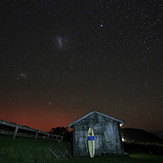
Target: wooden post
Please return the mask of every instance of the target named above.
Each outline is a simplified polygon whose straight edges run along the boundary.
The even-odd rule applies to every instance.
[[[38,131],[37,129],[35,136],[35,140],[36,140],[38,135]]]
[[[49,138],[50,134],[47,134],[47,141]]]
[[[63,136],[61,136],[61,143],[63,140]]]
[[[16,125],[13,137],[15,139],[19,126],[17,125]]]

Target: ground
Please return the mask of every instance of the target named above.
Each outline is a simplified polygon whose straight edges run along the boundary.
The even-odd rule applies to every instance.
[[[60,143],[55,141],[56,140],[37,140],[25,138],[19,138],[13,139],[12,137],[6,136],[1,136],[0,134],[0,163],[46,163],[65,162],[76,163],[76,162],[80,163],[84,162],[85,163],[92,163],[90,162],[97,163],[109,162],[120,163],[135,163],[139,162],[139,163],[143,162],[154,163],[152,162],[159,163],[163,162],[163,156],[156,155],[152,154],[142,153],[138,153],[132,152],[122,156],[123,155],[116,155],[104,156],[96,157],[92,159],[88,157],[74,157],[70,158],[71,150],[71,146],[69,142],[64,142]],[[55,156],[58,155],[59,159]]]

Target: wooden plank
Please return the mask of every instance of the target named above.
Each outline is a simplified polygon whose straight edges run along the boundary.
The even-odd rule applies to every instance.
[[[60,159],[58,155],[49,147],[50,148],[48,148],[57,159]]]
[[[0,129],[0,134],[4,135],[8,135],[13,136],[14,131],[13,133],[13,131],[9,131]]]
[[[6,125],[7,126],[16,127],[17,124],[9,122],[2,120],[0,120],[0,124]]]

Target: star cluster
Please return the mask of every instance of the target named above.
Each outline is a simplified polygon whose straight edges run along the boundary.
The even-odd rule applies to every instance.
[[[160,130],[162,121],[161,119],[163,102],[162,85],[163,81],[162,72],[162,51],[161,47],[162,21],[162,1],[148,0],[150,1],[126,0],[65,0],[61,1],[53,0],[49,1],[43,0],[39,1],[31,0],[25,1],[8,0],[0,2],[0,30],[1,36],[0,45],[0,107],[1,119],[12,121],[18,121],[27,125],[33,125],[32,120],[36,124],[35,128],[45,129],[59,125],[66,125],[83,114],[96,109],[105,113],[126,120],[126,127],[132,127],[143,128],[149,130]],[[48,124],[43,127],[39,126],[40,119]],[[57,122],[52,122],[54,117]]]

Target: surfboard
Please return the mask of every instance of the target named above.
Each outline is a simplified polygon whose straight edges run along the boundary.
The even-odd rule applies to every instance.
[[[87,136],[88,144],[88,150],[91,158],[93,158],[95,154],[95,143],[94,136],[94,132],[92,128],[89,128],[88,131],[88,138]]]

